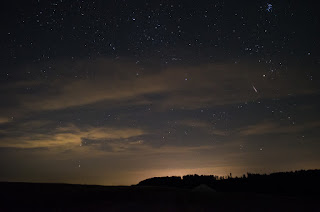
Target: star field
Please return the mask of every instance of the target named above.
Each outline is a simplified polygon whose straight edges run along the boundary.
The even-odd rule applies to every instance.
[[[34,1],[12,1],[3,3],[1,14],[0,127],[0,181],[64,182],[113,185],[118,184],[133,184],[147,177],[192,174],[241,175],[247,172],[265,172],[318,168],[320,164],[319,149],[319,76],[320,60],[319,19],[318,10],[313,1],[294,2],[265,1],[243,2],[233,0],[223,1],[129,1],[123,0],[101,1],[53,1],[38,0]]]

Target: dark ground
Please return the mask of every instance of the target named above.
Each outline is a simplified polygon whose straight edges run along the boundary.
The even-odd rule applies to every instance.
[[[1,192],[0,211],[154,211],[255,211],[320,211],[319,195],[289,195],[265,194],[237,192],[195,192],[189,189],[184,189],[164,187],[127,186],[98,186],[80,185],[58,184],[16,183],[0,183]]]

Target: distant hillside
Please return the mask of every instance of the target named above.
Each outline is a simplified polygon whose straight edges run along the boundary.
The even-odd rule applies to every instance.
[[[255,174],[249,173],[240,177],[233,177],[231,176],[221,177],[213,175],[188,175],[181,177],[177,176],[167,177],[155,177],[144,180],[138,183],[138,186],[151,186],[174,187],[191,188],[204,183],[217,191],[232,191],[251,192],[274,193],[291,193],[308,195],[309,194],[320,194],[320,170],[299,170],[301,171],[287,172],[281,172],[269,174]]]
[[[142,181],[138,186],[104,186],[59,184],[41,183],[20,183],[0,182],[0,211],[20,211],[30,211],[34,212],[51,211],[140,211],[216,211],[319,211],[319,182],[320,170],[310,170],[308,171],[302,171],[282,173],[276,173],[268,175],[248,174],[240,178],[209,176],[190,175],[182,177],[169,177],[153,178]],[[230,192],[220,192],[222,191],[232,191]]]

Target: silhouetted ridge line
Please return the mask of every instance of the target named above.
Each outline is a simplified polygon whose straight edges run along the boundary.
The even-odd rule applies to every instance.
[[[204,184],[218,191],[230,191],[253,192],[280,193],[318,194],[320,190],[320,170],[299,170],[301,171],[287,172],[280,172],[268,174],[255,174],[249,173],[240,177],[232,177],[232,175],[221,177],[213,175],[186,175],[182,177],[178,176],[166,177],[156,177],[147,179],[142,181],[137,184],[139,186],[164,186],[169,187],[192,188],[199,185]]]

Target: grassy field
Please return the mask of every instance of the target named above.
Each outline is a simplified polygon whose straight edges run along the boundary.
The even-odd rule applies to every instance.
[[[160,187],[132,186],[99,186],[60,184],[15,183],[0,183],[1,189],[0,193],[1,197],[0,211],[154,211],[255,211],[320,211],[319,196],[315,195],[288,195],[266,194],[235,192],[196,192],[191,189],[184,189]]]

